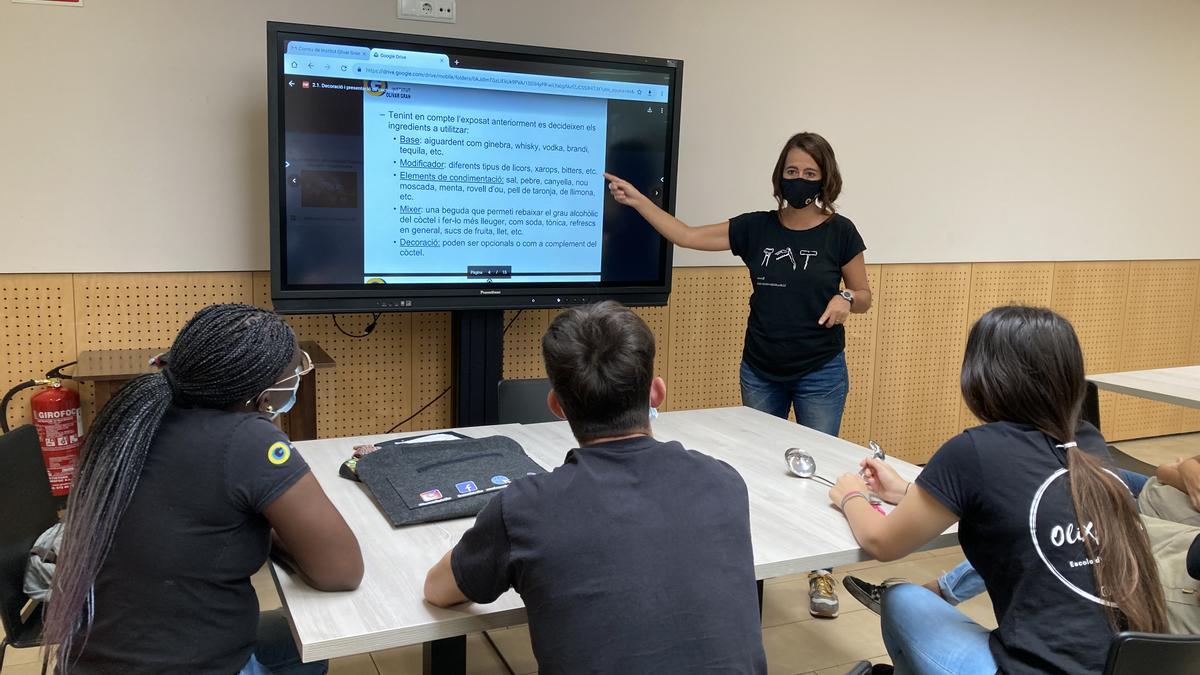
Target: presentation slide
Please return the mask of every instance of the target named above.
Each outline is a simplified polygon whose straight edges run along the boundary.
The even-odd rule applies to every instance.
[[[604,99],[418,85],[380,84],[366,94],[363,112],[364,144],[364,281],[380,279],[387,283],[462,281],[463,275],[486,282],[523,281],[600,281],[607,105]]]
[[[636,212],[607,201],[603,172],[616,173],[644,187],[647,195],[663,205],[673,120],[666,69],[639,69],[508,58],[466,50],[450,53],[392,49],[379,46],[292,41],[282,55],[281,156],[283,160],[283,278],[289,287],[348,288],[377,284],[423,287],[483,284],[612,286],[662,282],[663,241]]]

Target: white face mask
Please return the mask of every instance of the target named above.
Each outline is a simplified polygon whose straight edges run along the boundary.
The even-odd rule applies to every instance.
[[[300,370],[298,367],[295,379],[295,384],[290,387],[273,387],[266,389],[263,393],[274,391],[291,391],[290,396],[287,402],[277,409],[269,409],[267,413],[273,421],[278,418],[278,416],[291,410],[296,402],[298,389],[300,385]]]

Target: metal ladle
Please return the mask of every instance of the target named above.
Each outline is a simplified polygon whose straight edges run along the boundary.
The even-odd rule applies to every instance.
[[[788,448],[785,452],[785,459],[792,474],[801,478],[818,480],[831,487],[835,484],[816,473],[816,464],[815,459],[808,453],[798,448]]]

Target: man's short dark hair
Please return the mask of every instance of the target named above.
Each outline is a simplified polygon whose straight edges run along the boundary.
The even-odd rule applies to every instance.
[[[567,309],[555,317],[542,340],[542,349],[547,373],[576,438],[581,441],[644,431],[649,427],[649,391],[653,376],[655,341],[653,333],[638,315],[614,300]]]

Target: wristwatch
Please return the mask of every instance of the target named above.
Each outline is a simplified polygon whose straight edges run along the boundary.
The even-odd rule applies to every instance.
[[[839,295],[846,300],[853,306],[854,300],[854,293],[848,289],[844,289],[840,291]]]

